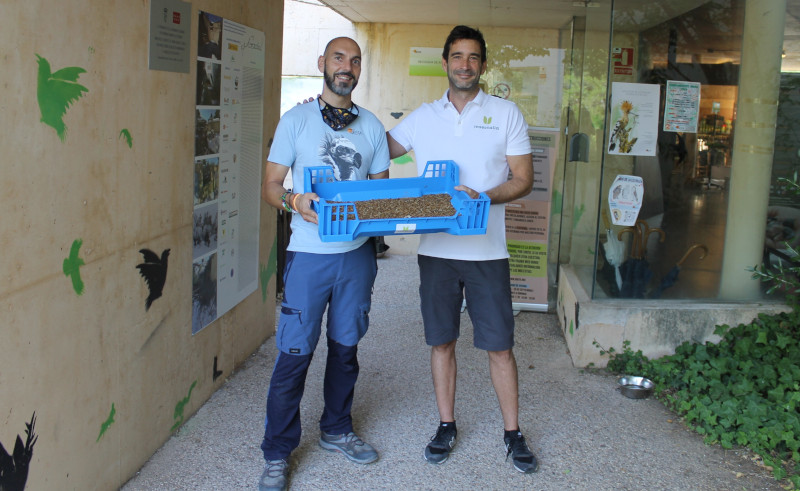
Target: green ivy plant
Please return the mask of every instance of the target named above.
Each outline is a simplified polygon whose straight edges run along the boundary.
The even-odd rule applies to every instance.
[[[656,382],[655,396],[670,409],[680,415],[688,426],[703,436],[707,444],[718,444],[727,449],[737,446],[747,447],[760,456],[777,480],[787,479],[795,488],[800,487],[800,367],[800,314],[795,311],[773,315],[762,314],[751,323],[732,327],[720,324],[714,332],[723,338],[719,343],[684,343],[676,348],[675,354],[652,360],[631,348],[629,341],[625,341],[621,352],[595,344],[609,360],[606,370],[614,373],[642,375]]]

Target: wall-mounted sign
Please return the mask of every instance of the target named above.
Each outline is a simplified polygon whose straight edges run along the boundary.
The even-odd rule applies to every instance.
[[[442,67],[442,48],[420,47],[410,47],[409,75],[414,76],[446,76],[446,73]]]
[[[192,308],[192,334],[196,333],[239,303],[258,287],[258,254],[260,211],[260,192],[262,160],[265,40],[264,33],[200,10],[198,17],[198,47],[196,87],[194,181]]]
[[[617,75],[633,75],[633,55],[634,51],[633,48],[613,48],[612,51],[613,73]]]
[[[150,6],[149,57],[149,69],[189,73],[190,67],[191,4],[178,0],[152,0]]]

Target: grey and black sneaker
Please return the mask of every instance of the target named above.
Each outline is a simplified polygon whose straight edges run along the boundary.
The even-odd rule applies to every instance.
[[[271,460],[267,461],[259,482],[259,491],[285,491],[287,488],[287,481],[289,465],[288,458],[286,459]]]
[[[355,433],[351,432],[346,434],[332,435],[322,431],[319,441],[319,445],[324,449],[335,452],[339,452],[352,461],[361,464],[368,464],[378,460],[378,453],[373,447],[361,440]]]
[[[435,435],[431,438],[431,442],[427,445],[424,452],[424,456],[427,461],[434,464],[442,464],[447,460],[455,444],[457,433],[457,429],[455,423],[445,423],[439,425]]]
[[[516,470],[523,473],[532,473],[538,471],[538,462],[535,456],[528,447],[521,432],[517,431],[513,435],[504,437],[506,453],[506,462],[510,454],[513,465]]]

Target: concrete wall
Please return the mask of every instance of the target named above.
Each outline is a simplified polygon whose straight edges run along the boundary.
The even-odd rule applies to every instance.
[[[282,61],[282,76],[321,76],[317,64],[317,57],[323,53],[325,47],[330,40],[337,37],[344,36],[355,38],[356,32],[353,23],[328,7],[323,5],[315,5],[305,1],[289,0],[284,0],[284,28],[283,51],[285,55]],[[316,96],[315,92],[308,96]]]
[[[791,310],[787,305],[776,303],[701,303],[688,300],[667,302],[656,300],[610,300],[592,301],[572,265],[565,265],[560,268],[557,312],[574,366],[585,367],[592,363],[597,367],[606,367],[608,356],[601,356],[599,347],[592,344],[596,342],[605,349],[613,348],[620,354],[623,350],[623,341],[630,341],[632,351],[641,350],[644,355],[652,359],[675,353],[676,347],[685,342],[718,342],[721,338],[713,333],[717,325],[736,326],[743,323],[749,323],[761,313],[772,314]]]
[[[189,74],[148,70],[149,2],[87,0],[62,4],[43,0],[2,3],[2,25],[7,40],[0,80],[5,95],[0,102],[3,182],[1,236],[4,281],[0,287],[0,443],[11,454],[17,434],[25,441],[25,429],[35,411],[35,441],[27,484],[28,489],[115,489],[125,482],[171,434],[173,426],[188,418],[273,331],[275,306],[274,275],[275,211],[262,205],[259,259],[263,286],[227,314],[193,337],[191,333],[192,279],[192,242],[195,64]],[[192,2],[192,39],[196,40],[198,10],[204,10],[266,32],[264,142],[269,142],[278,118],[283,0],[207,0]],[[64,140],[42,121],[37,96],[37,54],[49,61],[53,72],[69,66],[84,68],[77,81],[89,90],[66,110],[63,120],[67,128]],[[172,250],[162,297],[145,310],[148,288],[135,266],[142,262],[139,249]],[[83,293],[79,296],[62,269],[74,240],[81,239]],[[119,135],[126,128],[134,139],[130,148]],[[197,42],[192,42],[191,60],[195,59]]]

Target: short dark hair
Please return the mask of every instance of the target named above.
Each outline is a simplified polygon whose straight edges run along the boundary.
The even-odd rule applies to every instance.
[[[480,30],[463,25],[459,25],[454,27],[446,39],[442,55],[444,60],[448,59],[451,46],[454,42],[464,39],[474,40],[479,43],[481,51],[481,64],[487,60],[486,43]]]

